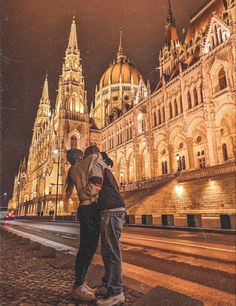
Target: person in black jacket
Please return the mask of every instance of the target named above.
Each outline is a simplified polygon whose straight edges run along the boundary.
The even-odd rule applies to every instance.
[[[123,227],[125,218],[125,206],[124,201],[120,193],[115,177],[109,168],[105,168],[103,172],[103,182],[102,187],[99,193],[99,197],[97,203],[97,207],[100,212],[101,252],[104,264],[105,272],[105,276],[103,280],[104,285],[103,288],[98,288],[97,293],[105,293],[104,297],[96,302],[98,306],[112,306],[120,303],[124,303],[125,299],[123,292],[122,279],[122,255],[119,241]],[[103,159],[108,166],[108,167],[112,167],[113,163],[106,153],[101,152]]]

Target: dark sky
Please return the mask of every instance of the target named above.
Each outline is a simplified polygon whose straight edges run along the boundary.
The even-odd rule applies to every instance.
[[[50,98],[52,106],[54,106],[58,80],[68,40],[72,16],[75,15],[76,19],[78,39],[89,102],[94,101],[94,89],[104,71],[116,56],[119,39],[119,30],[122,26],[124,33],[124,44],[127,55],[144,76],[145,80],[149,79],[154,90],[158,77],[155,69],[158,65],[158,53],[164,41],[164,27],[167,14],[167,0],[35,0],[7,0],[1,1],[2,13],[2,19],[1,33],[3,58],[2,107],[3,105],[2,116],[3,129],[2,138],[1,194],[7,192],[9,198],[12,192],[13,180],[18,168],[20,160],[27,156],[32,135],[32,130],[41,94],[46,68],[48,72]],[[184,27],[187,30],[189,17],[205,0],[172,0],[173,12],[180,35]]]

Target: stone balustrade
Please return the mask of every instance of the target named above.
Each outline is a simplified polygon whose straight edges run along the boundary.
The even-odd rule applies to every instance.
[[[205,178],[209,177],[210,178],[215,177],[221,175],[227,174],[231,174],[236,173],[236,165],[235,161],[230,161],[223,164],[210,167],[203,168],[195,170],[181,172],[180,177],[179,175],[178,181],[181,182],[197,179]]]

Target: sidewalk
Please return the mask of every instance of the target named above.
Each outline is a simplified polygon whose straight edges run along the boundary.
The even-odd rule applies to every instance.
[[[0,305],[3,306],[13,305],[26,306],[30,306],[34,305],[38,306],[59,305],[57,306],[74,305],[95,305],[95,303],[82,303],[72,298],[71,295],[74,277],[74,268],[55,269],[50,264],[50,259],[35,257],[35,251],[27,250],[28,243],[23,246],[20,240],[13,239],[8,236],[4,230],[0,228]],[[133,305],[143,294],[125,287],[124,291],[126,298],[125,306]],[[92,267],[93,271],[98,274],[96,278],[102,276],[101,271],[97,271]]]

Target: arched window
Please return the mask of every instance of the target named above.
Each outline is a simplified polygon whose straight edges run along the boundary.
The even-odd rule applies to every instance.
[[[165,110],[164,105],[162,109],[163,118],[163,122],[165,122]]]
[[[155,128],[157,125],[156,110],[153,114],[153,118],[154,126]]]
[[[170,116],[169,114],[171,120],[173,118],[172,105],[170,102],[169,107],[169,112]]]
[[[222,43],[223,39],[222,38],[222,32],[220,27],[218,30],[218,35],[219,43]]]
[[[161,122],[161,113],[159,109],[158,111],[158,123],[160,126]]]
[[[189,91],[188,90],[187,95],[188,109],[191,109],[192,107],[191,95]]]
[[[179,115],[178,114],[178,107],[176,99],[174,102],[175,112],[175,116]]]
[[[200,95],[201,101],[199,102],[203,103],[203,86],[201,82],[200,89]]]
[[[223,67],[219,70],[218,75],[219,89],[222,90],[227,87],[227,83],[225,71]]]
[[[163,161],[162,164],[162,173],[163,175],[168,173],[168,167],[167,169],[168,165],[167,167],[167,161]]]
[[[183,113],[183,109],[182,96],[180,96],[180,113]]]
[[[199,168],[205,168],[206,161],[205,160],[205,152],[203,149],[202,151],[198,151],[197,154],[198,160],[198,164]]]
[[[163,161],[162,164],[162,174],[165,174],[165,165]]]
[[[182,156],[182,170],[185,170],[186,168],[185,156]]]
[[[142,121],[142,132],[145,132],[146,130],[146,120],[145,116],[143,116]]]
[[[167,160],[166,162],[165,160],[164,164],[165,168],[164,166],[165,170],[165,174],[169,173],[168,172]]]
[[[138,116],[138,133],[141,133],[146,131],[146,121],[145,114],[141,112],[140,112]]]
[[[194,101],[194,106],[197,106],[198,104],[198,96],[196,86],[193,91]]]
[[[228,157],[227,146],[224,142],[222,145],[222,149],[223,157],[224,161],[228,160]]]
[[[71,149],[73,149],[77,148],[77,137],[73,135],[71,138]]]
[[[219,44],[218,33],[217,25],[214,26],[214,31],[216,42],[216,46],[220,45]]]

